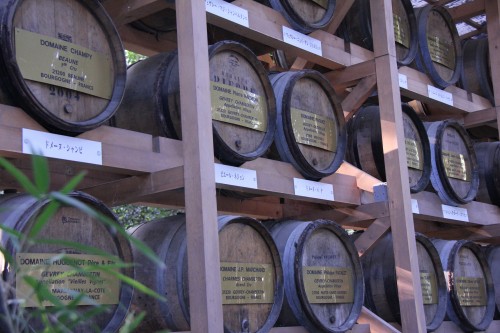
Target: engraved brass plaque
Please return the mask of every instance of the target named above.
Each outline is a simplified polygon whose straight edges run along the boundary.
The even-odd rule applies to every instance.
[[[443,150],[442,153],[442,158],[443,164],[445,168],[446,174],[449,178],[453,178],[465,181],[470,181],[471,177],[469,168],[467,168],[468,162],[467,158],[462,154],[454,152]]]
[[[487,306],[486,289],[484,278],[464,277],[455,277],[456,285],[456,292],[461,306]]]
[[[411,47],[410,46],[410,28],[408,23],[407,20],[393,13],[393,19],[394,31],[395,41],[400,44],[407,48]]]
[[[353,303],[354,299],[354,296],[352,272],[349,268],[339,267],[307,266],[302,269],[304,285],[308,301],[313,304],[338,303]]]
[[[419,170],[423,170],[423,158],[421,145],[418,144],[417,141],[407,138],[405,138],[405,142],[407,161],[408,167]]]
[[[274,267],[269,264],[220,262],[220,269],[222,288],[222,304],[253,304],[274,303]]]
[[[303,144],[323,149],[328,151],[335,152],[337,144],[336,139],[337,136],[335,123],[333,119],[325,117],[306,111],[294,108],[291,108],[291,117],[294,136],[297,142]]]
[[[437,291],[437,285],[436,278],[435,274],[430,273],[426,272],[420,272],[420,279],[422,292],[423,304],[438,304]]]
[[[455,63],[455,51],[452,44],[448,41],[438,37],[439,36],[427,36],[427,42],[430,54],[432,61],[440,64],[445,66],[450,69],[454,69],[456,64]]]

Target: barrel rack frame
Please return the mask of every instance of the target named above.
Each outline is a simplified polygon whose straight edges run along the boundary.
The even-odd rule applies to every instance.
[[[52,187],[57,188],[80,170],[87,170],[87,175],[80,189],[102,200],[111,206],[127,203],[144,203],[169,207],[183,207],[186,211],[192,332],[218,333],[223,332],[217,225],[217,213],[243,214],[265,220],[289,217],[309,219],[329,218],[346,227],[366,230],[355,242],[360,256],[391,228],[393,234],[402,322],[402,326],[385,322],[365,308],[351,332],[426,332],[416,256],[415,231],[446,239],[465,239],[488,243],[500,243],[500,207],[473,201],[463,207],[468,209],[469,223],[442,218],[440,198],[428,191],[410,195],[406,166],[400,95],[431,103],[441,111],[428,119],[435,120],[453,117],[469,128],[486,124],[498,130],[500,122],[500,80],[493,80],[495,106],[484,98],[464,91],[454,86],[445,89],[453,95],[453,108],[428,97],[427,85],[432,84],[425,75],[407,67],[397,68],[394,43],[391,0],[371,0],[371,8],[379,8],[371,14],[375,49],[373,53],[354,45],[347,45],[333,34],[353,2],[349,0],[339,1],[333,21],[326,29],[313,32],[309,35],[322,41],[323,57],[286,44],[282,39],[281,26],[290,26],[279,13],[252,0],[237,0],[231,3],[248,10],[250,27],[246,28],[206,12],[203,0],[107,0],[102,2],[118,28],[126,49],[147,55],[178,49],[180,57],[181,101],[183,112],[182,132],[189,133],[190,140],[178,141],[105,126],[83,133],[77,137],[103,142],[103,166],[98,166],[49,158]],[[242,166],[257,171],[260,189],[251,191],[266,196],[242,200],[215,195],[218,188],[240,189],[215,183],[212,132],[209,105],[208,50],[206,43],[206,22],[234,32],[241,36],[297,56],[292,68],[300,69],[315,64],[331,69],[327,76],[338,92],[352,86],[351,92],[343,96],[342,106],[346,117],[350,117],[376,88],[380,97],[385,165],[392,176],[387,183],[388,200],[376,202],[373,187],[381,182],[345,162],[335,174],[320,180],[334,185],[335,202],[298,197],[294,195],[293,178],[302,178],[289,164],[260,158]],[[22,153],[21,132],[23,128],[47,131],[18,108],[0,104],[0,156],[7,157],[18,167],[27,172],[31,171],[29,156]],[[492,77],[500,79],[500,0],[476,0],[453,10],[454,18],[467,18],[482,12],[486,12]],[[134,30],[126,24],[166,8],[175,9],[178,18],[177,33],[154,36]],[[0,188],[6,189],[19,187],[5,171],[0,170]],[[272,333],[302,333],[307,331],[300,327],[275,328]],[[444,322],[437,332],[461,332],[452,322]],[[408,89],[399,88],[398,73],[408,76]],[[494,321],[486,332],[500,332],[500,321]],[[412,214],[411,199],[418,201],[419,214]],[[445,4],[452,0],[437,0],[433,3]]]

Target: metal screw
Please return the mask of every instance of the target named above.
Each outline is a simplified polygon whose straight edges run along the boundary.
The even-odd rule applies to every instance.
[[[235,146],[237,150],[240,150],[241,148],[241,140],[239,139],[235,141]]]
[[[315,158],[313,158],[312,163],[314,166],[318,165],[318,160]]]
[[[336,319],[334,315],[332,315],[329,319],[330,323],[333,324],[334,324]]]
[[[64,111],[69,114],[73,113],[74,109],[73,111],[73,106],[70,104],[66,104],[64,107]]]
[[[248,319],[243,319],[241,323],[242,332],[249,332],[249,325],[250,327]]]

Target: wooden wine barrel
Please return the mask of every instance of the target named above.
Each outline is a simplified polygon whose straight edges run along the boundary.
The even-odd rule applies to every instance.
[[[495,308],[495,295],[491,272],[485,256],[478,245],[466,240],[451,241],[441,240],[432,240],[439,253],[445,274],[448,290],[448,294],[447,317],[466,332],[475,331],[483,331],[487,329],[491,323],[493,319]]]
[[[479,38],[477,39],[467,39],[462,43],[463,55],[462,72],[461,70],[460,84],[462,88],[468,91],[485,97],[494,105],[494,98],[491,75],[488,42],[487,38]]]
[[[495,293],[495,312],[494,319],[500,319],[500,246],[496,245],[489,245],[483,248],[486,256],[487,261],[491,271]]]
[[[364,105],[358,110],[355,116],[350,119],[346,127],[348,133],[347,148],[346,156],[348,161],[357,167],[371,175],[385,182],[387,180],[386,176],[380,120],[380,112],[379,105]],[[429,141],[424,125],[415,112],[408,104],[402,102],[403,119],[405,142],[410,189],[412,193],[419,192],[425,189],[429,183],[431,171],[431,163]]]
[[[261,333],[268,332],[277,320],[283,301],[283,274],[279,253],[271,236],[263,224],[253,218],[230,216],[219,216],[219,247],[223,310],[224,332],[229,333],[238,332]],[[143,241],[156,252],[166,266],[160,267],[150,262],[133,248],[135,261],[142,264],[136,271],[135,279],[148,286],[159,294],[167,296],[165,302],[143,295],[134,295],[133,307],[148,313],[140,327],[140,332],[154,332],[166,328],[176,331],[186,331],[190,330],[189,290],[187,272],[187,252],[185,216],[180,215],[142,224],[131,234]]]
[[[455,25],[450,14],[444,6],[436,5],[428,5],[417,10],[417,31],[419,50],[415,59],[417,69],[422,72],[427,74],[433,83],[442,89],[459,81],[462,65],[462,51],[459,36]]]
[[[0,2],[0,15],[1,19],[0,36],[2,43],[0,50],[0,77],[6,78],[0,81],[1,89],[8,91],[15,105],[22,108],[41,124],[51,131],[66,134],[76,134],[95,128],[104,123],[115,113],[124,93],[126,74],[126,66],[124,52],[119,35],[112,22],[98,0],[70,0],[66,1],[46,0],[12,0]]]
[[[346,147],[346,141],[343,112],[338,99],[331,85],[321,73],[313,70],[301,70],[270,75],[272,84],[276,98],[277,112],[277,127],[274,142],[274,148],[282,161],[289,162],[305,177],[311,179],[319,179],[327,176],[335,172],[343,161]]]
[[[276,107],[274,93],[265,69],[252,52],[242,44],[232,41],[222,41],[209,47],[209,62],[212,108],[212,123],[215,155],[223,162],[236,165],[255,159],[264,154],[272,143],[276,124]],[[120,108],[113,119],[115,126],[159,136],[164,136],[176,139],[182,139],[181,120],[182,111],[179,103],[180,95],[178,57],[176,52],[159,54],[141,61],[129,67],[125,95]]]
[[[365,305],[383,319],[389,322],[396,322],[401,323],[401,313],[399,304],[392,233],[388,233],[383,237],[368,251],[361,257],[362,266],[364,271],[366,292]],[[422,234],[416,234],[416,243],[425,318],[427,331],[434,331],[439,327],[445,318],[446,313],[447,295],[446,281],[438,252],[430,240]]]
[[[321,332],[338,333],[347,331],[355,324],[360,314],[363,303],[364,286],[360,260],[354,245],[344,230],[333,222],[328,220],[300,221],[291,220],[272,223],[270,227],[271,233],[278,247],[282,259],[284,275],[285,298],[278,322],[278,326],[304,326],[309,332]]]
[[[128,264],[132,264],[132,252],[128,240],[110,226],[76,208],[62,205],[34,238],[39,241],[32,244],[25,243],[21,249],[15,245],[17,241],[12,239],[6,232],[2,233],[1,244],[16,261],[19,270],[14,272],[1,257],[3,276],[7,283],[11,283],[15,288],[16,298],[28,300],[24,316],[33,332],[42,332],[45,324],[34,313],[39,310],[40,305],[31,294],[32,290],[24,281],[23,276],[30,276],[46,286],[53,296],[57,297],[64,304],[68,304],[76,297],[67,290],[83,290],[89,299],[82,299],[76,309],[77,313],[83,316],[95,311],[95,314],[70,330],[75,333],[104,332],[118,332],[126,316],[132,300],[132,287],[101,270],[70,273],[66,276],[59,276],[65,272],[70,272],[78,268],[85,269],[91,263],[98,265],[109,262],[110,258],[116,258]],[[0,197],[0,220],[4,226],[15,230],[24,235],[28,235],[38,228],[35,221],[45,208],[52,202],[48,199],[41,200],[26,194],[5,194]],[[100,201],[82,192],[74,192],[69,195],[97,212],[115,220],[113,213]],[[82,246],[95,248],[110,256],[95,255],[95,252],[86,253]],[[133,279],[133,268],[121,268],[121,273]],[[72,258],[77,268],[68,264],[70,258],[60,258],[64,254]],[[107,307],[106,311],[96,312],[96,305],[102,305]],[[47,301],[41,304],[49,307],[53,305]],[[70,243],[81,244],[76,246]]]
[[[431,162],[432,166],[431,177],[431,184],[443,202],[448,205],[457,206],[471,202],[477,194],[479,182],[479,176],[478,165],[472,141],[463,126],[453,120],[446,120],[444,121],[424,123],[429,137],[431,152]]]
[[[394,35],[396,43],[396,57],[399,66],[407,66],[411,64],[415,58],[418,48],[416,19],[412,4],[410,0],[392,0],[393,15],[394,23]],[[359,0],[354,2],[339,28],[338,35],[346,41],[353,43],[373,51],[373,41],[370,8],[370,0]]]
[[[477,157],[479,176],[479,185],[476,197],[477,201],[494,204],[500,206],[500,142],[484,142],[474,144],[474,149]]]

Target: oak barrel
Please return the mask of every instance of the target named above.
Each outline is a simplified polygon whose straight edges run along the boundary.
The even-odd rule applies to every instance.
[[[493,319],[495,308],[495,293],[490,269],[485,256],[480,247],[475,243],[465,240],[450,241],[444,240],[432,240],[439,253],[445,274],[448,291],[447,317],[466,332],[475,331],[483,331],[487,329],[491,323]]]
[[[416,66],[419,71],[426,73],[434,84],[441,88],[445,88],[458,82],[460,76],[462,65],[462,50],[457,29],[450,14],[444,6],[436,5],[428,5],[417,10],[417,31],[419,50],[415,59]]]
[[[276,107],[274,93],[266,71],[255,55],[243,44],[232,41],[223,41],[209,46],[209,61],[214,149],[216,157],[228,164],[238,165],[257,158],[264,154],[272,143],[276,124]],[[156,54],[129,67],[125,95],[121,106],[113,119],[115,126],[159,136],[164,136],[182,140],[180,95],[178,57],[177,52]]]
[[[462,44],[463,53],[462,72],[461,70],[460,84],[462,88],[468,91],[482,96],[488,99],[494,105],[494,98],[491,75],[489,53],[488,38],[478,38],[476,39],[467,39]]]
[[[364,305],[388,322],[396,322],[401,323],[401,312],[398,300],[398,293],[393,241],[392,233],[388,233],[377,241],[375,245],[364,254],[361,258],[365,279],[366,295]],[[443,268],[438,252],[430,240],[426,236],[416,233],[416,239],[417,255],[419,268],[426,327],[429,332],[437,329],[445,319],[447,299],[447,291]]]
[[[495,312],[494,319],[500,319],[500,246],[496,245],[488,245],[483,248],[487,259],[488,264],[490,268],[494,286],[495,294]]]
[[[305,177],[311,179],[319,179],[327,176],[335,172],[343,161],[346,147],[346,139],[343,112],[338,99],[329,81],[320,73],[314,70],[299,70],[270,75],[272,84],[276,98],[277,112],[277,127],[273,146],[282,161],[289,162]]]
[[[415,58],[418,49],[417,36],[417,28],[416,19],[412,4],[410,0],[392,0],[393,16],[394,34],[396,45],[396,58],[399,66],[405,66],[410,65]],[[353,43],[373,51],[373,40],[371,20],[370,4],[370,0],[356,0],[353,4],[339,28],[338,35],[348,42]]]
[[[458,206],[472,201],[475,197],[477,193],[479,184],[479,173],[477,160],[472,141],[463,126],[453,120],[445,120],[436,122],[428,122],[424,123],[429,137],[431,152],[431,162],[432,166],[431,177],[432,186],[442,201],[447,205]]]
[[[476,197],[477,201],[494,204],[500,206],[500,142],[482,142],[474,144],[474,149],[477,157],[479,174],[479,185]]]
[[[124,93],[126,74],[125,56],[119,35],[112,22],[98,0],[9,0],[0,2],[0,39],[2,43],[0,50],[0,87],[9,93],[14,104],[22,108],[41,124],[51,131],[64,134],[78,134],[97,127],[107,121],[116,111]]]
[[[305,221],[290,220],[275,222],[270,225],[270,231],[277,245],[282,258],[284,277],[285,298],[278,322],[279,326],[304,326],[309,332],[328,332],[335,333],[348,331],[355,324],[360,314],[363,303],[364,291],[363,274],[360,261],[354,245],[345,231],[332,221],[325,220]]]
[[[30,276],[46,286],[53,296],[57,297],[64,304],[70,303],[75,296],[67,290],[82,290],[89,299],[82,299],[75,309],[82,317],[96,311],[96,305],[107,307],[104,311],[99,312],[70,330],[75,333],[104,332],[118,332],[126,316],[132,300],[132,286],[123,283],[114,276],[107,274],[101,270],[71,273],[67,276],[60,276],[65,272],[70,272],[76,269],[85,269],[91,262],[96,265],[107,264],[112,257],[96,255],[95,249],[129,264],[132,264],[132,251],[128,240],[117,232],[115,228],[76,208],[62,204],[35,237],[36,243],[26,243],[20,248],[16,246],[17,240],[13,240],[6,232],[2,233],[1,244],[16,261],[18,268],[17,273],[11,270],[12,266],[7,266],[3,258],[1,258],[4,281],[15,286],[16,298],[27,299],[24,315],[33,331],[40,332],[45,328],[38,316],[32,316],[40,306],[33,296],[32,291],[23,281],[23,276]],[[38,199],[28,194],[6,194],[0,196],[0,220],[4,226],[15,230],[27,236],[39,227],[34,223],[38,217],[51,203],[51,199]],[[117,221],[112,212],[100,201],[82,192],[72,192],[69,196],[88,206],[98,213]],[[133,278],[133,268],[121,268],[121,273],[129,278]],[[70,258],[60,258],[64,254],[74,259],[74,266],[67,264]],[[81,246],[92,247],[95,251],[89,252]],[[43,305],[50,307],[52,303],[44,302]],[[73,274],[79,278],[72,278]]]
[[[277,319],[283,302],[283,274],[279,253],[271,236],[261,222],[248,217],[220,216],[218,220],[219,228],[219,248],[223,311],[224,333],[238,332],[261,333],[270,331]],[[143,224],[136,228],[132,235],[143,241],[154,250],[166,266],[160,267],[150,262],[134,249],[134,259],[140,265],[136,270],[135,279],[148,286],[159,294],[167,296],[165,302],[143,295],[134,295],[133,308],[149,313],[141,324],[140,332],[153,332],[166,328],[176,331],[188,331],[190,327],[189,294],[187,263],[187,249],[185,216],[178,215]]]
[[[384,182],[387,180],[385,167],[380,120],[380,110],[379,105],[373,104],[366,104],[357,111],[354,117],[351,118],[346,126],[348,134],[346,159],[352,164],[376,178]],[[405,142],[410,189],[412,193],[416,193],[425,189],[429,183],[431,171],[431,162],[429,140],[424,125],[415,112],[407,103],[401,103],[402,111]]]

